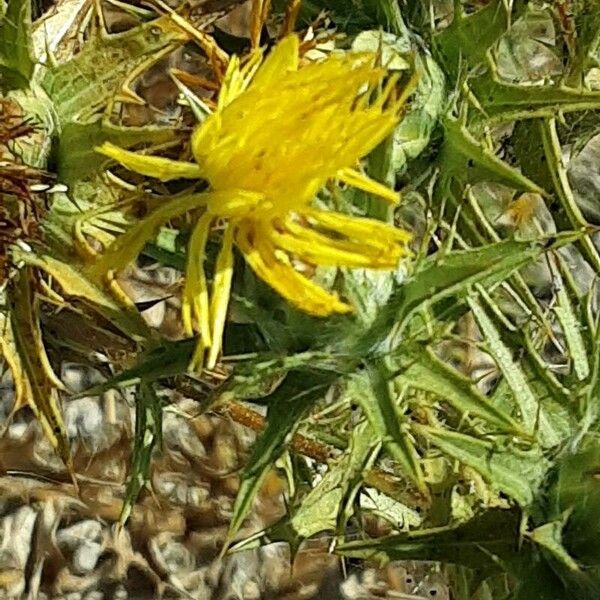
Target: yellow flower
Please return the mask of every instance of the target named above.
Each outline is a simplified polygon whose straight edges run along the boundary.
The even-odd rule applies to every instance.
[[[317,265],[394,269],[406,252],[410,234],[381,222],[314,208],[311,203],[319,190],[332,178],[396,203],[398,194],[357,170],[358,162],[390,133],[398,120],[400,108],[408,93],[396,98],[396,78],[389,78],[381,90],[387,72],[375,65],[375,55],[355,54],[336,56],[299,68],[299,39],[293,34],[282,40],[263,62],[260,52],[254,52],[242,66],[237,56],[232,58],[221,89],[216,111],[197,127],[191,139],[195,164],[133,153],[106,143],[97,150],[132,170],[164,181],[179,178],[202,178],[211,184],[208,192],[178,197],[164,204],[114,242],[91,269],[96,277],[126,266],[165,222],[192,209],[204,209],[195,226],[189,243],[182,311],[186,333],[191,336],[196,325],[201,339],[192,365],[214,367],[220,352],[232,277],[234,243],[255,273],[298,309],[317,316],[350,312],[352,307],[296,270],[293,262],[298,260]],[[205,248],[211,225],[217,220],[224,223],[224,233],[210,295],[203,267]]]

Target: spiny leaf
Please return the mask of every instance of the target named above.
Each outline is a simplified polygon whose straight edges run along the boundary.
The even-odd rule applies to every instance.
[[[371,560],[382,557],[391,560],[410,560],[443,561],[478,569],[493,570],[506,566],[506,562],[516,557],[519,542],[521,517],[519,511],[492,509],[465,523],[431,529],[425,529],[372,539],[344,543],[336,547],[336,553],[346,556]]]
[[[136,400],[135,434],[127,485],[121,514],[119,519],[121,524],[125,523],[129,517],[132,508],[143,486],[148,483],[152,455],[154,447],[162,445],[162,406],[151,384],[143,380],[139,386]]]
[[[492,0],[485,7],[471,15],[465,15],[460,3],[455,1],[455,12],[452,24],[441,32],[433,37],[433,49],[437,60],[444,65],[449,72],[456,76],[462,64],[472,67],[484,61],[487,53],[498,39],[504,34],[508,27],[510,16],[507,12],[505,3],[500,0]]]
[[[542,189],[534,182],[500,159],[490,150],[482,145],[469,131],[465,125],[458,120],[446,117],[443,121],[444,139],[440,160],[444,178],[455,178],[463,184],[476,182],[482,180],[495,181],[511,187],[525,191],[543,193]]]
[[[557,560],[569,571],[576,572],[580,571],[580,568],[575,560],[569,554],[563,545],[562,540],[562,529],[565,525],[564,520],[550,521],[535,529],[529,534],[529,538],[553,556]]]
[[[569,352],[569,356],[572,361],[574,370],[577,377],[581,382],[588,377],[590,370],[586,349],[581,330],[581,322],[577,317],[567,291],[563,282],[558,285],[557,296],[557,303],[554,310],[558,318],[564,333],[566,342]]]
[[[489,482],[493,489],[503,492],[515,500],[520,506],[525,507],[531,504],[536,494],[549,466],[549,461],[544,458],[540,450],[532,450],[527,452],[505,447],[470,436],[440,428],[422,425],[414,423],[413,429],[449,456],[476,470]]]
[[[399,124],[394,131],[393,164],[396,173],[402,173],[410,160],[415,158],[426,149],[444,107],[446,87],[446,80],[444,72],[430,56],[422,56],[418,55],[415,59],[415,70],[419,77],[417,89],[411,101],[410,107],[406,115]]]
[[[581,234],[568,232],[557,236],[545,244],[541,241],[524,241],[508,240],[469,250],[457,250],[443,256],[433,255],[425,260],[417,273],[398,287],[390,300],[381,311],[373,324],[357,343],[359,355],[366,352],[365,348],[376,348],[381,341],[386,338],[394,324],[402,331],[410,317],[425,304],[431,305],[440,300],[451,297],[465,297],[470,286],[479,283],[484,287],[491,288],[505,279],[512,273],[540,256],[548,249],[565,245],[578,238]]]
[[[577,432],[570,443],[573,449],[577,448],[588,431],[597,420],[600,415],[600,326],[596,325],[592,341],[591,365],[590,382],[585,394],[582,410],[582,418]]]
[[[162,342],[160,346],[141,353],[135,366],[120,373],[99,384],[85,390],[74,397],[81,397],[93,395],[99,395],[111,389],[120,389],[139,384],[143,381],[147,384],[161,379],[175,376],[186,372],[192,355],[196,346],[196,338],[174,342]]]
[[[273,384],[284,377],[289,371],[313,368],[326,372],[330,371],[334,376],[344,374],[348,368],[346,360],[328,352],[309,351],[285,356],[275,354],[270,358],[267,353],[261,353],[260,358],[244,361],[240,361],[230,379],[224,386],[223,393],[230,395],[238,400],[268,401],[268,394],[273,391]]]
[[[106,178],[98,174],[87,179],[74,182],[69,188],[68,193],[58,192],[53,194],[53,200],[49,211],[42,223],[44,238],[50,249],[50,253],[56,258],[62,258],[64,262],[68,262],[81,242],[76,236],[75,232],[95,240],[107,248],[129,225],[129,221],[123,209],[115,204],[114,190]]]
[[[37,86],[33,86],[29,89],[21,89],[12,91],[10,97],[19,107],[26,119],[32,130],[30,134],[22,137],[11,142],[11,152],[21,160],[24,165],[46,171],[52,151],[53,140],[57,134],[56,117],[51,103],[46,95]]]
[[[57,173],[61,182],[71,184],[101,170],[104,162],[94,149],[107,141],[124,148],[129,148],[140,143],[157,144],[176,140],[176,130],[171,127],[148,126],[142,127],[119,127],[102,118],[97,118],[84,123],[73,121],[68,122],[63,125],[57,149]]]
[[[573,3],[575,22],[574,28],[576,32],[574,39],[576,46],[576,50],[575,55],[569,65],[568,81],[576,85],[580,85],[584,75],[588,68],[600,65],[598,54],[598,50],[600,46],[600,14],[597,0],[581,0]]]
[[[302,0],[301,16],[308,22],[312,21],[322,10],[332,11],[334,20],[343,23],[345,31],[354,31],[377,27],[381,27],[385,30],[398,34],[405,28],[398,3],[393,0]]]
[[[165,56],[168,49],[185,42],[189,36],[176,28],[169,17],[165,16],[120,34],[108,35],[99,31],[86,44],[83,51],[68,62],[48,70],[42,82],[45,89],[55,105],[61,123],[77,120],[81,122],[88,120],[115,95],[119,88],[135,70],[143,68],[144,64],[150,65],[161,57]]]
[[[541,135],[547,160],[546,162],[551,176],[558,199],[569,222],[574,229],[587,227],[587,222],[575,199],[568,177],[557,130],[556,119],[553,117],[540,120]],[[600,272],[600,255],[590,236],[584,236],[578,241],[583,254],[597,273]]]
[[[490,125],[519,120],[543,117],[553,117],[559,109],[563,113],[590,110],[600,109],[600,92],[560,85],[527,86],[502,82],[492,75],[475,79],[469,82],[469,87],[478,100],[483,109],[484,120]]]
[[[323,478],[309,493],[302,501],[301,505],[291,519],[291,525],[301,537],[308,538],[315,534],[323,531],[334,530],[339,518],[343,516],[344,506],[349,504],[354,496],[363,471],[366,467],[374,447],[378,446],[377,437],[373,437],[373,432],[367,421],[363,421],[353,428],[348,449],[341,458],[332,464]]]
[[[75,267],[60,261],[49,255],[37,255],[32,252],[26,252],[16,249],[13,254],[15,259],[28,265],[37,267],[53,277],[58,283],[66,295],[80,299],[112,323],[124,333],[139,341],[146,341],[152,339],[152,333],[146,325],[139,314],[120,305],[87,278]]]
[[[389,375],[383,366],[373,361],[367,362],[368,380],[371,389],[365,388],[363,393],[355,396],[355,400],[359,403],[370,422],[374,431],[384,442],[384,446],[392,458],[398,462],[402,470],[416,485],[423,493],[426,489],[422,468],[417,452],[407,430],[403,431],[401,426],[402,418],[390,391]]]
[[[306,370],[289,373],[285,381],[270,395],[267,426],[256,442],[243,473],[240,488],[234,506],[228,534],[228,541],[231,542],[240,529],[252,505],[254,498],[271,467],[282,452],[284,444],[306,413],[323,395],[336,377],[330,373]]]
[[[52,378],[49,374],[49,362],[45,353],[38,316],[36,312],[37,304],[34,300],[32,289],[34,276],[31,268],[25,268],[21,272],[17,280],[12,280],[8,288],[8,296],[11,324],[16,349],[21,363],[30,405],[50,443],[57,451],[70,473],[74,472],[68,437],[58,402],[57,392]]]
[[[30,391],[24,366],[19,353],[13,330],[12,320],[0,312],[0,351],[12,374],[15,390],[15,396],[14,405],[12,411],[14,413],[29,403]]]
[[[451,405],[462,414],[469,414],[483,419],[490,426],[502,431],[508,431],[527,435],[520,425],[512,417],[496,407],[480,392],[470,379],[464,376],[438,358],[430,347],[424,347],[419,344],[408,344],[400,347],[404,362],[408,362],[408,367],[400,370],[400,379],[405,385],[435,394]]]
[[[552,446],[560,443],[560,437],[556,433],[548,420],[544,409],[530,387],[524,372],[514,359],[512,353],[503,341],[497,328],[480,303],[475,298],[469,298],[467,301],[485,339],[489,353],[495,359],[509,386],[520,411],[520,418],[528,432],[533,433],[535,427],[539,426],[539,433],[542,443],[547,446]]]

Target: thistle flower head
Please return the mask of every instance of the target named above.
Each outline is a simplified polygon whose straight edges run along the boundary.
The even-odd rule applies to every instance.
[[[308,204],[326,181],[342,169],[356,166],[358,159],[366,154],[390,132],[397,120],[393,105],[384,110],[389,91],[372,104],[368,105],[369,90],[380,82],[385,74],[384,70],[373,66],[373,56],[351,54],[298,68],[298,37],[290,36],[283,41],[267,59],[246,89],[228,104],[210,116],[193,134],[192,143],[194,158],[215,191],[236,188],[261,193],[265,198],[259,209],[284,215],[288,210]]]
[[[298,308],[316,316],[350,312],[353,308],[294,269],[294,260],[320,265],[393,269],[407,252],[408,233],[378,221],[318,209],[310,206],[318,190],[332,178],[377,195],[390,202],[397,202],[397,193],[357,171],[358,161],[389,135],[399,118],[399,111],[407,95],[396,98],[396,80],[377,65],[373,54],[347,54],[299,67],[299,39],[292,34],[279,43],[263,62],[260,53],[253,53],[243,66],[236,57],[232,57],[219,97],[217,108],[193,133],[191,141],[195,164],[132,153],[106,143],[98,150],[136,172],[166,180],[177,178],[203,178],[209,182],[211,191],[171,200],[118,239],[92,269],[97,274],[125,266],[140,250],[144,242],[166,221],[191,209],[205,207],[190,240],[183,304],[184,325],[190,335],[197,326],[201,341],[195,363],[204,361],[204,351],[209,348],[208,367],[214,365],[220,350],[232,276],[232,248],[235,243],[257,275]],[[204,250],[210,228],[216,218],[227,222],[210,297],[203,269]]]

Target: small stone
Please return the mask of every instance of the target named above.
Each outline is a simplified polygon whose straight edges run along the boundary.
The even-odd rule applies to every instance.
[[[260,600],[261,596],[261,591],[259,586],[256,581],[251,580],[246,582],[243,587],[242,594],[243,600]]]
[[[83,543],[90,541],[98,542],[101,538],[102,532],[102,527],[100,523],[91,519],[80,521],[66,528],[59,530],[56,535],[57,543],[61,546],[72,551]]]
[[[33,531],[37,516],[37,512],[32,508],[28,506],[23,506],[12,513],[4,517],[0,521],[0,561],[3,569],[9,568],[25,569],[29,556]]]
[[[163,440],[166,447],[174,450],[178,449],[188,456],[196,460],[200,460],[206,457],[206,451],[203,444],[194,433],[194,431],[189,422],[185,418],[166,411],[163,417]]]
[[[103,436],[102,426],[103,422],[103,414],[99,405],[98,400],[90,397],[84,397],[70,402],[65,406],[64,411],[65,424],[69,438],[74,439],[86,439],[92,442],[92,446],[98,447]]]
[[[73,555],[72,562],[73,572],[80,575],[88,574],[93,571],[103,550],[103,545],[99,543],[86,540],[75,551]]]
[[[105,377],[99,371],[88,366],[75,363],[64,362],[61,367],[61,379],[68,389],[74,393],[80,393],[95,385],[97,385],[105,381]]]
[[[151,554],[156,565],[165,573],[173,574],[183,572],[189,572],[195,568],[196,564],[195,557],[185,545],[178,541],[169,533],[164,533],[156,536],[151,540],[149,545]]]

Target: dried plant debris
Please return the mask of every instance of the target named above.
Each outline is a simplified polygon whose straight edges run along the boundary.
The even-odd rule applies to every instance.
[[[116,0],[5,1],[0,3],[0,370],[0,598],[399,599],[510,600],[600,598],[597,472],[600,374],[599,91],[599,8],[594,0],[543,1],[221,0],[131,2]]]

